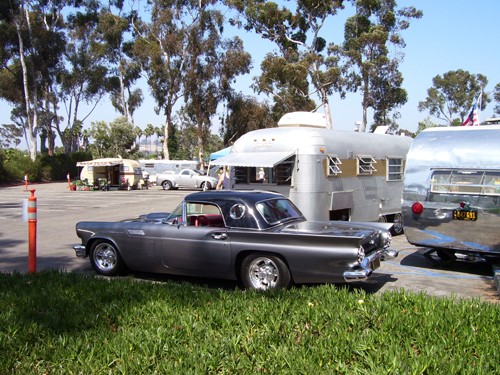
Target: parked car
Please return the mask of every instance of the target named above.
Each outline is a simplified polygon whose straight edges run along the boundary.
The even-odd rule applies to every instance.
[[[215,189],[218,181],[216,178],[206,175],[202,172],[190,169],[183,169],[179,173],[169,172],[161,173],[156,176],[156,185],[161,186],[165,190],[184,188],[208,190]]]
[[[327,221],[323,222],[309,222],[292,202],[280,194],[261,191],[220,191],[191,192],[172,213],[151,213],[138,218],[119,222],[80,222],[76,224],[76,232],[82,243],[73,247],[78,257],[90,257],[90,262],[97,273],[109,276],[117,275],[128,269],[135,271],[238,280],[245,288],[256,289],[288,288],[293,284],[363,281],[367,279],[383,260],[397,256],[397,252],[389,249],[391,238],[390,229],[393,224]]]

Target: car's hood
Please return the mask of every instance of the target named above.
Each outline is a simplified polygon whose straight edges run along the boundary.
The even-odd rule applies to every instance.
[[[325,235],[362,238],[371,235],[376,232],[383,231],[388,231],[392,226],[392,224],[386,223],[357,222],[337,221],[323,221],[321,222],[304,222],[285,225],[281,231],[291,233],[301,233]]]
[[[169,217],[170,213],[164,212],[155,212],[153,213],[145,214],[138,216],[140,217],[129,219],[123,220],[123,222],[160,222]]]

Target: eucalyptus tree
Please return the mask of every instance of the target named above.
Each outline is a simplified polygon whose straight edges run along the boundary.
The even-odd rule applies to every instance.
[[[355,14],[346,20],[343,45],[332,46],[331,52],[340,57],[344,72],[346,89],[352,91],[362,90],[362,124],[359,131],[365,131],[367,124],[367,114],[368,108],[372,108],[381,113],[384,119],[390,110],[406,102],[406,95],[402,88],[402,78],[398,71],[399,62],[402,58],[401,50],[406,46],[401,32],[409,27],[411,19],[417,19],[422,17],[422,12],[413,7],[398,8],[395,0],[355,0]],[[397,49],[397,53],[390,54],[390,47]],[[388,95],[376,95],[381,91]]]
[[[259,92],[263,92],[273,97],[276,102],[284,102],[283,93],[289,93],[293,96],[301,97],[305,109],[310,109],[312,103],[310,99],[311,95],[317,95],[324,109],[328,128],[332,128],[332,120],[329,97],[334,91],[342,92],[341,70],[338,65],[338,57],[328,54],[327,41],[321,33],[326,22],[331,22],[331,18],[337,14],[338,10],[343,9],[344,0],[322,1],[296,0],[293,11],[286,7],[280,7],[276,2],[261,0],[226,0],[227,4],[237,10],[244,19],[244,23],[238,18],[232,19],[233,23],[255,32],[263,38],[272,42],[278,47],[278,51],[271,52],[266,56],[261,65],[263,73],[255,82],[255,89]]]
[[[419,111],[428,111],[430,115],[441,121],[443,125],[449,126],[458,125],[464,121],[477,97],[482,93],[481,109],[485,108],[487,104],[491,101],[487,92],[483,91],[488,82],[487,77],[481,74],[473,74],[464,70],[461,69],[453,71],[448,71],[442,75],[438,75],[433,78],[433,86],[427,90],[427,96],[425,100],[420,102],[418,106]]]
[[[94,158],[113,157],[121,156],[125,158],[129,155],[134,145],[135,137],[134,126],[124,117],[120,117],[108,124],[105,121],[93,122],[89,134],[93,141],[90,145],[91,152]]]
[[[233,96],[227,103],[227,115],[223,120],[222,125],[220,130],[225,146],[229,146],[233,142],[241,136],[250,131],[265,128],[275,127],[277,121],[273,116],[272,110],[267,103],[261,103],[256,98],[244,95],[240,93]]]
[[[238,36],[231,39],[223,39],[222,32],[224,25],[224,19],[220,11],[207,9],[203,6],[198,15],[198,22],[188,29],[186,50],[188,57],[185,67],[186,71],[183,82],[185,107],[186,113],[196,125],[198,160],[203,163],[205,147],[209,138],[212,117],[216,114],[219,103],[226,101],[233,94],[232,84],[237,76],[248,73],[251,62],[251,57],[244,49],[242,41]]]
[[[227,97],[235,77],[248,71],[251,57],[243,51],[242,42],[238,39],[226,40],[222,38],[224,19],[221,11],[217,9],[218,2],[214,0],[156,0],[152,1],[151,18],[149,23],[134,22],[137,38],[134,51],[139,58],[146,73],[151,91],[157,105],[156,109],[157,113],[163,112],[165,118],[163,144],[163,153],[165,160],[170,158],[168,147],[169,141],[169,133],[173,128],[173,117],[176,106],[183,104],[186,111],[197,126],[199,155],[200,160],[203,153],[204,139],[211,122],[211,118],[216,112],[218,104]]]
[[[137,18],[132,19],[137,36],[134,47],[134,53],[141,63],[142,68],[146,74],[151,93],[156,103],[155,111],[158,115],[161,111],[165,115],[163,153],[165,159],[170,159],[168,147],[169,130],[173,127],[172,119],[174,114],[174,108],[183,95],[183,89],[182,82],[186,61],[188,57],[185,49],[186,43],[186,31],[195,21],[190,15],[194,10],[194,4],[186,0],[171,0],[163,1],[155,0],[151,2],[150,22],[146,23]]]
[[[124,2],[120,0],[109,1],[108,7],[102,7],[99,14],[99,20],[95,29],[99,46],[99,51],[106,60],[114,76],[118,80],[118,84],[111,88],[111,103],[120,114],[125,117],[133,124],[133,115],[135,111],[143,102],[143,96],[141,88],[133,88],[134,83],[141,77],[141,67],[139,62],[134,59],[133,48],[134,42],[132,26],[132,19],[137,17],[137,12],[129,10],[128,14],[124,6]]]
[[[496,105],[494,109],[494,113],[496,116],[500,116],[500,83],[497,83],[495,87],[494,96],[494,98]]]
[[[55,115],[55,125],[65,152],[69,153],[78,150],[83,122],[91,115],[100,101],[116,84],[112,78],[103,55],[96,31],[100,18],[100,4],[89,0],[83,3],[82,12],[73,8],[74,12],[69,13],[66,20],[67,44],[64,55],[64,62],[57,76],[57,84],[54,89],[56,94],[54,99],[53,111]],[[64,108],[65,118],[65,124],[63,124],[62,116],[58,116],[61,104]],[[83,104],[91,104],[88,110],[81,114]]]
[[[403,82],[403,78],[402,73],[398,71],[397,67],[394,67],[389,64],[380,67],[378,74],[373,77],[371,83],[370,97],[374,110],[372,132],[378,126],[389,126],[390,133],[396,133],[398,126],[396,121],[399,117],[399,112],[391,113],[395,108],[404,104],[407,102],[407,91],[401,87]]]
[[[2,71],[2,80],[0,90],[0,96],[24,112],[25,121],[23,121],[26,132],[30,157],[35,161],[37,154],[37,140],[36,136],[40,126],[39,119],[41,113],[45,110],[52,94],[50,88],[55,72],[58,68],[60,58],[64,50],[65,42],[63,33],[62,10],[71,1],[45,1],[14,0],[4,3],[3,10],[0,14],[1,55]],[[47,115],[45,123],[48,136],[52,137],[51,123]],[[12,85],[6,83],[10,81]]]

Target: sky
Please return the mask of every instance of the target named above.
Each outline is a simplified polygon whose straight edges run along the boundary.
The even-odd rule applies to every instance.
[[[417,108],[419,102],[425,100],[428,90],[432,85],[432,78],[450,71],[461,69],[468,71],[472,74],[484,74],[488,79],[488,84],[484,91],[492,93],[496,84],[500,82],[500,49],[498,48],[500,0],[478,0],[474,2],[467,0],[398,0],[398,7],[414,6],[423,11],[423,18],[416,20],[412,20],[409,28],[401,33],[407,45],[403,50],[404,59],[400,66],[404,79],[403,86],[408,92],[408,102],[398,109],[402,117],[398,120],[399,128],[415,132],[419,123],[430,115],[426,112],[419,112]],[[333,129],[353,131],[356,122],[362,119],[361,96],[350,93],[344,100],[334,94],[329,98],[332,111]],[[244,40],[246,50],[252,55],[254,68],[249,75],[238,78],[235,89],[249,96],[257,96],[250,87],[253,77],[259,74],[261,59],[275,48],[271,43],[244,31],[239,31],[238,35]],[[143,128],[150,123],[156,126],[163,126],[165,117],[156,115],[154,111],[155,104],[149,93],[145,80],[141,80],[140,85],[146,99],[134,115],[135,125]],[[84,124],[84,128],[89,128],[92,122],[101,121],[111,122],[119,116],[107,97],[98,104],[96,109]],[[351,10],[346,9],[340,13],[338,18],[332,18],[332,23],[325,26],[324,38],[339,43],[343,36],[343,20],[350,15]],[[0,100],[0,124],[10,123],[10,109],[8,103]],[[492,116],[495,104],[491,102],[481,114],[481,121]],[[218,135],[218,127],[215,122],[211,131]],[[430,118],[433,122],[440,123],[437,119]]]

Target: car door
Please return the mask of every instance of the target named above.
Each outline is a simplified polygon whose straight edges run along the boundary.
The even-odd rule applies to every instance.
[[[197,226],[196,217],[205,214],[214,216],[220,214],[220,210],[215,205],[199,204],[189,204],[183,215],[182,224],[166,225],[162,237],[162,242],[160,250],[160,257],[164,267],[169,268],[169,272],[180,274],[215,276],[219,274],[231,271],[231,250],[230,237],[227,228],[223,227],[203,226]]]
[[[189,170],[183,170],[179,175],[178,179],[178,183],[179,187],[188,187],[190,188],[195,187],[195,176],[193,172]]]

